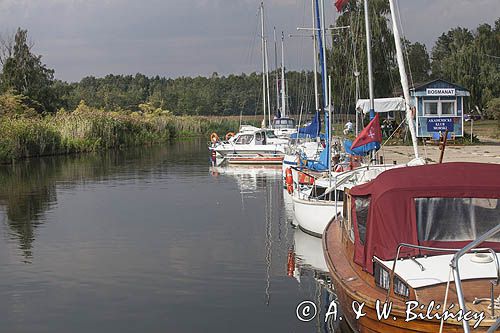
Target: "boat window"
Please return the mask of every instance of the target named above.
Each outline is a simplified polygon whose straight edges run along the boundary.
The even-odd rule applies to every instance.
[[[366,231],[368,215],[370,200],[370,196],[360,196],[355,198],[355,203],[356,221],[358,229],[359,236],[361,244],[365,244]]]
[[[286,118],[280,118],[282,119],[277,119],[273,120],[273,127],[277,129],[288,128],[293,128],[295,127],[295,123],[294,119]]]
[[[267,138],[277,138],[277,137],[273,131],[267,131],[266,134]]]
[[[354,243],[355,238],[354,234],[354,230],[352,222],[351,211],[351,196],[344,192],[343,205],[343,219],[345,227],[348,232],[349,238],[352,243]]]
[[[247,144],[251,143],[253,139],[253,135],[249,134],[244,134],[246,135],[241,135],[236,139],[235,143],[238,144]]]
[[[475,239],[499,224],[500,218],[500,200],[488,198],[416,198],[415,200],[418,237],[419,241],[467,241]],[[500,241],[500,236],[498,233],[491,241]]]

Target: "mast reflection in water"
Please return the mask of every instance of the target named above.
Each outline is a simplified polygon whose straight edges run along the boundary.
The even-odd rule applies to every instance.
[[[328,290],[328,280],[298,251],[301,247],[290,224],[290,212],[285,212],[280,170],[240,171],[207,169],[207,154],[205,142],[201,140],[162,146],[84,155],[49,157],[0,166],[0,228],[2,235],[0,239],[0,310],[2,314],[2,330],[8,332],[85,332],[92,330],[111,332],[163,331],[178,332],[247,332],[261,331],[286,332],[324,332],[331,331],[324,322],[325,304],[335,297]],[[302,323],[295,317],[295,308],[303,300],[316,301],[322,314],[312,322]],[[288,251],[295,251],[294,278],[287,275]]]

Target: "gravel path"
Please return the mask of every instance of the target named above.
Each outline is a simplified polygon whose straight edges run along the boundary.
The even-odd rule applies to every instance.
[[[453,162],[457,161],[472,162],[495,163],[500,163],[500,145],[491,144],[493,145],[456,146],[447,146],[444,155],[443,162]],[[413,158],[413,147],[409,146],[385,146],[380,149],[378,155],[384,157],[385,163],[390,163],[394,161],[401,163],[407,162]],[[427,145],[425,146],[419,146],[419,153],[421,157],[429,159],[432,162],[436,162],[439,160],[440,152],[438,145]]]

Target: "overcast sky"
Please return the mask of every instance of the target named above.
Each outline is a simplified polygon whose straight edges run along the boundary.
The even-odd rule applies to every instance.
[[[43,56],[43,61],[51,68],[55,69],[57,78],[70,81],[77,81],[87,75],[102,76],[109,74],[134,74],[138,72],[169,77],[207,75],[217,72],[223,74],[259,71],[260,66],[259,21],[258,14],[259,0],[29,0],[0,0],[0,33],[12,33],[19,26],[29,30],[30,37],[35,43],[34,52]],[[458,25],[473,28],[482,23],[492,24],[500,15],[500,0],[399,0],[405,35],[409,40],[424,42],[429,48],[440,34]],[[310,0],[265,0],[267,32],[272,42],[272,27],[276,26],[278,31],[284,30],[286,36],[296,32],[296,26],[310,26]],[[309,38],[293,38],[286,41],[286,63],[290,69],[311,69],[312,55]],[[333,9],[333,0],[324,0],[327,7],[327,19],[332,25],[337,15]]]

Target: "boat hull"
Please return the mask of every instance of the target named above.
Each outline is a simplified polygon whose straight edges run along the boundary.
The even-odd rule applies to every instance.
[[[300,260],[302,264],[310,266],[312,269],[323,272],[328,272],[328,268],[322,251],[322,246],[321,239],[307,234],[297,228],[294,233],[295,254]]]
[[[373,278],[366,280],[362,279],[362,274],[368,274],[352,262],[354,251],[349,245],[348,236],[344,233],[342,224],[337,219],[328,224],[323,235],[323,251],[338,300],[343,314],[343,318],[355,332],[369,333],[380,332],[440,332],[440,320],[430,320],[418,319],[407,322],[404,301],[391,298],[393,306],[388,319],[378,319],[376,305],[376,300],[385,301],[386,291],[380,292],[379,288],[374,285]],[[463,332],[463,327],[461,323],[456,321],[444,321],[443,332]],[[357,319],[352,305],[364,303],[362,311],[365,315]],[[482,325],[473,330],[475,332],[485,332],[488,328]],[[450,296],[456,291],[450,291]],[[472,328],[473,322],[470,322]]]
[[[284,155],[284,144],[274,145],[238,145],[226,144],[222,144],[215,147],[210,147],[209,149],[214,151],[221,156],[225,156],[229,154],[241,154],[243,155],[248,154],[266,154],[273,155],[271,154],[280,155]]]
[[[337,201],[309,200],[299,198],[294,196],[293,199],[295,217],[300,228],[307,233],[317,237],[321,237],[327,225],[337,214],[341,214],[342,210],[342,202]]]

